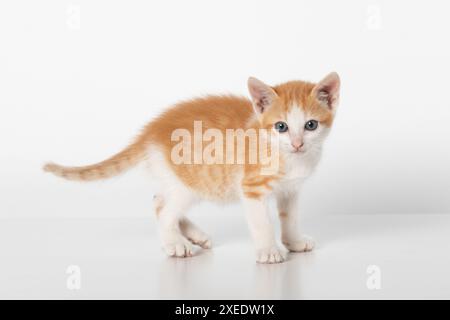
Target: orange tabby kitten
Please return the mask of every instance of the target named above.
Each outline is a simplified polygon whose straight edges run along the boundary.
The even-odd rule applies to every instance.
[[[339,100],[340,79],[336,73],[332,73],[316,84],[300,81],[292,81],[272,87],[254,78],[249,78],[248,87],[252,100],[235,96],[210,96],[179,103],[166,111],[149,123],[131,145],[105,161],[84,167],[65,167],[49,163],[43,169],[70,180],[88,181],[112,177],[144,161],[148,162],[151,170],[160,183],[160,191],[154,198],[154,209],[158,218],[161,240],[164,249],[169,256],[183,257],[192,256],[192,243],[207,249],[211,247],[211,239],[184,215],[193,204],[203,199],[225,201],[242,200],[244,205],[250,230],[257,250],[257,263],[278,263],[284,260],[284,253],[277,244],[267,210],[268,199],[272,196],[276,197],[282,230],[282,242],[289,251],[300,252],[313,250],[314,243],[312,239],[299,233],[298,214],[298,195],[301,184],[311,173],[319,161],[323,142],[330,130]]]

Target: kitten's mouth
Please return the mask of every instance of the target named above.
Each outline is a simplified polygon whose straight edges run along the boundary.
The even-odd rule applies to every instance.
[[[291,151],[291,153],[298,154],[306,153],[305,152],[305,150],[303,149],[295,149]]]

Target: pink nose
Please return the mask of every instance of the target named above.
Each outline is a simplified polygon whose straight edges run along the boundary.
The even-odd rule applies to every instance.
[[[299,141],[293,141],[295,142],[291,142],[292,147],[297,150],[299,149],[303,146],[303,142]]]

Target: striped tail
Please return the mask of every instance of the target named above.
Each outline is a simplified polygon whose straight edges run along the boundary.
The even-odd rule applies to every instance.
[[[80,167],[68,167],[62,166],[52,163],[45,164],[43,168],[44,171],[53,173],[54,175],[62,177],[69,180],[82,181],[91,181],[95,180],[106,179],[120,174],[135,166],[146,157],[147,144],[139,138],[137,141],[126,148],[122,151],[106,160],[103,161],[96,164]]]

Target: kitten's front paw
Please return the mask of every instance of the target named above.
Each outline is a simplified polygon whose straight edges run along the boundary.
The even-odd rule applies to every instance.
[[[272,247],[259,249],[257,251],[257,262],[260,263],[270,263],[268,264],[275,263],[280,263],[284,261],[285,259],[283,255],[283,252],[277,247],[276,246]]]
[[[311,237],[307,236],[301,236],[299,240],[287,241],[283,241],[283,243],[288,250],[292,252],[305,252],[312,251],[315,245],[314,241]]]
[[[163,247],[167,255],[175,257],[191,257],[193,254],[192,246],[190,242],[186,239],[181,238],[177,241],[172,242],[168,242],[163,245]]]

